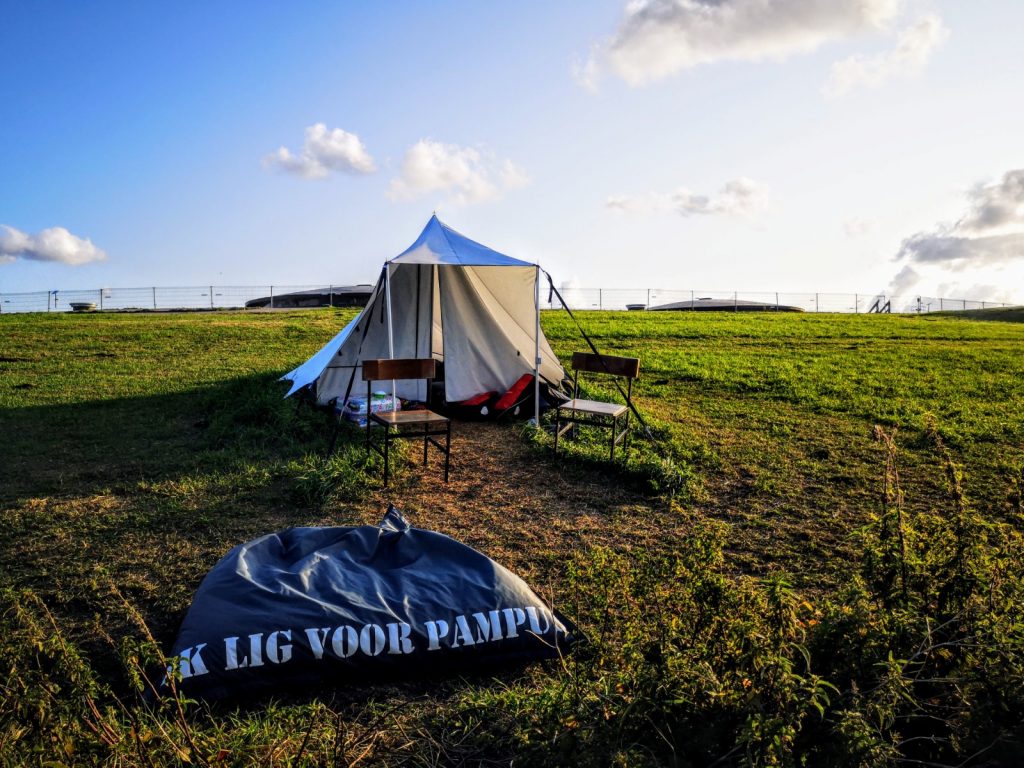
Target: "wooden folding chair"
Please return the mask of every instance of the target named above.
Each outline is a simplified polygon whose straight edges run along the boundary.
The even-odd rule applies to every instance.
[[[575,430],[576,425],[581,424],[610,429],[610,460],[614,461],[616,444],[623,444],[623,448],[628,451],[628,440],[630,428],[631,394],[633,380],[639,376],[639,359],[577,352],[572,356],[573,380],[573,398],[556,409],[556,416],[554,440],[554,450],[557,454],[559,438],[569,430]],[[579,399],[579,375],[581,371],[592,374],[603,374],[626,379],[625,404]],[[619,419],[625,415],[624,426],[620,432]]]
[[[390,444],[393,440],[423,438],[423,467],[428,465],[428,448],[432,445],[445,455],[444,482],[448,483],[449,475],[451,440],[451,423],[448,418],[429,410],[387,411],[372,412],[372,381],[425,379],[428,393],[431,381],[436,377],[436,363],[434,359],[379,359],[362,361],[362,375],[367,384],[367,411],[366,442],[367,450],[375,450],[384,458],[384,487],[388,486],[389,476]],[[384,428],[382,446],[375,445],[371,437],[372,425],[378,425]],[[444,444],[437,438],[445,436]]]

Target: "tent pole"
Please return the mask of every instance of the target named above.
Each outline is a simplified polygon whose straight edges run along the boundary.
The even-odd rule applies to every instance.
[[[540,333],[540,268],[538,264],[535,267],[535,359],[534,382],[535,410],[534,416],[535,426],[540,429],[539,410],[539,398],[540,386],[539,382],[541,358],[539,341]]]
[[[390,282],[390,264],[385,264],[385,285],[388,333],[388,345],[389,359],[394,359],[393,331],[392,314],[392,302]],[[393,407],[396,397],[396,382],[392,379],[391,386],[391,392]],[[368,402],[367,406],[368,410],[370,406]]]

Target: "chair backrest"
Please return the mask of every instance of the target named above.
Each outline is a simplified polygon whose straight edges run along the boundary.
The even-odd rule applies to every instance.
[[[572,367],[575,371],[584,371],[590,373],[607,374],[632,379],[638,378],[639,372],[639,366],[640,362],[638,358],[633,358],[578,352],[573,352]]]
[[[362,361],[362,377],[365,382],[391,380],[422,379],[433,380],[436,376],[436,361],[431,358],[408,358],[406,359],[374,359]]]

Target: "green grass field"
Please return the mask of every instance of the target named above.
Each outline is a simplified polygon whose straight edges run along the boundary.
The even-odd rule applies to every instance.
[[[388,493],[354,438],[325,463],[329,425],[323,416],[285,401],[276,378],[311,355],[351,317],[351,311],[0,315],[0,579],[3,619],[0,635],[0,764],[84,763],[371,764],[527,764],[784,765],[1011,764],[1024,748],[1024,549],[1019,540],[1024,469],[1024,324],[1007,312],[995,323],[959,317],[587,312],[580,319],[602,351],[642,358],[636,401],[661,442],[638,446],[627,463],[609,467],[587,441],[554,462],[544,437],[514,425],[457,425],[452,484],[417,469],[404,470]],[[167,651],[200,578],[232,545],[284,526],[375,523],[389,500],[407,512],[411,522],[458,537],[520,574],[578,622],[594,642],[563,664],[538,665],[494,678],[362,687],[238,708],[194,705],[150,710],[134,702],[132,673],[157,646]],[[542,317],[545,332],[562,360],[585,345],[566,314],[551,312]]]

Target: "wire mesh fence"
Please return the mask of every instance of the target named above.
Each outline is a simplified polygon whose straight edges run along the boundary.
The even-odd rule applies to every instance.
[[[931,297],[916,295],[892,295],[857,293],[748,292],[660,289],[589,289],[571,288],[560,290],[562,297],[573,310],[595,309],[600,310],[661,309],[739,311],[790,311],[844,313],[866,313],[877,312],[910,313],[978,309],[1012,306],[1006,303],[983,300]],[[554,295],[546,297],[542,305],[552,309],[561,305]]]
[[[0,313],[90,311],[94,310],[157,311],[255,308],[286,309],[339,306],[364,306],[373,286],[298,285],[214,286],[112,288],[6,293],[0,292]],[[567,288],[560,291],[562,296],[572,310],[637,310],[658,309],[738,311],[788,311],[846,313],[890,312],[895,313],[921,313],[1012,306],[1008,303],[956,298],[855,293],[756,292],[618,288],[608,289]],[[541,292],[541,308],[559,308],[561,304],[554,293]]]
[[[91,310],[158,311],[246,308],[283,308],[349,306],[361,306],[369,296],[372,286],[293,285],[286,286],[210,286],[111,288],[80,290],[62,290],[16,293],[0,293],[0,312],[58,312]]]

